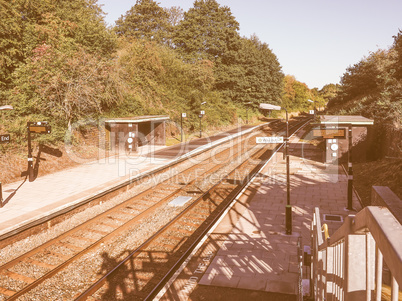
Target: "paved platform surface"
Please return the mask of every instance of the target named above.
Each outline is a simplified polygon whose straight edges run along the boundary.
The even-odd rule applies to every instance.
[[[311,144],[303,143],[299,138],[304,134],[304,130],[290,140],[290,172],[291,190],[290,201],[292,206],[293,226],[291,235],[285,235],[286,177],[286,167],[282,151],[276,154],[239,198],[236,203],[200,247],[194,253],[193,257],[169,288],[160,300],[187,300],[191,294],[191,300],[197,300],[198,296],[212,295],[217,288],[244,289],[235,294],[229,289],[227,294],[232,294],[234,300],[240,300],[254,296],[260,296],[262,300],[283,300],[291,295],[296,296],[298,289],[298,268],[297,243],[300,238],[302,245],[310,245],[310,229],[314,208],[319,206],[321,214],[339,215],[343,218],[351,213],[345,209],[347,202],[347,177],[338,165],[323,164],[324,155],[323,151]],[[335,221],[324,221],[321,216],[322,223],[327,223],[331,234],[343,223]],[[357,212],[361,209],[358,199],[355,195],[352,203]],[[248,294],[243,290],[253,290],[254,294]],[[220,299],[212,296],[210,300],[225,300]],[[269,293],[277,294],[272,298]],[[305,276],[307,271],[305,267],[303,273]]]
[[[167,147],[150,145],[139,148],[138,152],[128,156],[124,155],[114,156],[84,164],[58,172],[40,177],[32,182],[25,180],[3,186],[3,206],[0,210],[0,237],[24,226],[78,203],[109,189],[143,173],[149,172],[162,166],[170,164],[181,156],[198,150],[214,144],[243,132],[252,131],[254,127],[247,126],[214,135],[208,138],[197,139],[192,141],[171,147]]]
[[[140,154],[128,157],[126,156],[112,156],[99,161],[95,161],[58,172],[40,177],[31,182],[27,180],[14,183],[3,186],[3,206],[0,210],[0,236],[22,226],[65,208],[108,189],[125,181],[129,180],[129,178],[169,163],[170,161],[165,159],[151,158],[147,157],[148,152],[162,147],[155,146],[146,148],[142,148]]]

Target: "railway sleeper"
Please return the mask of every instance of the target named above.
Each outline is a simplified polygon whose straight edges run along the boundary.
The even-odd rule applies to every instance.
[[[58,245],[62,247],[64,247],[73,251],[78,251],[78,252],[82,250],[83,248],[69,243],[58,241],[55,245],[57,246]]]
[[[88,242],[93,243],[99,240],[91,238],[75,235],[71,235],[71,237],[79,240],[83,240]]]
[[[29,284],[35,281],[36,279],[23,275],[7,270],[5,272],[4,270],[4,275],[15,280],[21,281],[26,283]]]
[[[71,258],[71,256],[62,254],[55,252],[46,250],[45,252],[44,250],[44,254],[47,256],[49,255],[63,260],[67,260]]]
[[[105,236],[110,233],[106,231],[102,231],[97,229],[88,229],[86,230],[94,233],[99,234],[103,236]]]
[[[51,270],[52,270],[58,266],[50,264],[40,261],[39,261],[35,259],[30,258],[26,258],[25,261],[31,264],[41,267]]]
[[[17,292],[4,288],[0,287],[0,294],[2,294],[6,296],[10,296],[10,297],[16,293]]]

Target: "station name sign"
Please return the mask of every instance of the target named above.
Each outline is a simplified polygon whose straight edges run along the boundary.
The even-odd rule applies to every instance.
[[[346,137],[346,130],[344,129],[314,129],[313,131],[313,135],[318,137],[322,137],[325,139],[344,138]]]
[[[265,144],[274,143],[282,143],[284,142],[284,138],[279,136],[273,136],[271,137],[256,137],[256,141],[257,145],[259,143]]]
[[[51,126],[45,121],[41,122],[28,122],[27,126],[30,133],[47,134],[51,133]]]

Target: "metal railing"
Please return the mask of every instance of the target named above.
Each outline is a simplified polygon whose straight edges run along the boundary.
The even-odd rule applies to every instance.
[[[402,226],[386,207],[370,206],[365,208],[355,215],[349,215],[342,226],[330,238],[324,238],[319,209],[315,208],[311,225],[312,241],[312,251],[310,287],[310,295],[315,300],[333,300],[346,301],[373,300],[380,301],[383,285],[382,277],[384,261],[391,274],[391,293],[390,300],[398,301],[399,287],[402,283]]]

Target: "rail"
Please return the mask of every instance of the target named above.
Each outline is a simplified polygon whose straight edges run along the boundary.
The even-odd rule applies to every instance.
[[[391,293],[390,300],[397,301],[399,294],[399,287],[402,283],[402,226],[388,208],[376,206],[368,206],[355,215],[349,215],[342,226],[330,237],[326,239],[323,236],[319,209],[315,208],[311,225],[312,241],[312,258],[311,263],[310,294],[314,300],[343,300],[347,301],[354,300],[373,300],[380,301],[383,288],[383,261],[391,272]]]

